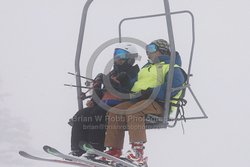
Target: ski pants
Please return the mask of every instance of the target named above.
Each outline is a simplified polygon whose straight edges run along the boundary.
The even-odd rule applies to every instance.
[[[106,111],[98,106],[96,106],[89,108],[85,108],[81,110],[80,110],[75,114],[73,118],[73,122],[71,134],[71,150],[80,150],[79,143],[81,142],[85,142],[90,144],[96,149],[103,151],[104,149],[105,130],[106,122],[105,117],[106,115]]]
[[[107,116],[108,123],[106,131],[105,144],[106,147],[110,147],[118,149],[123,149],[125,131],[126,129],[128,130],[129,138],[130,143],[139,142],[143,142],[145,143],[147,141],[146,136],[145,119],[145,115],[148,114],[152,114],[162,116],[164,111],[162,106],[157,103],[158,102],[153,101],[149,102],[149,100],[144,100],[134,103],[130,102],[126,102],[119,104],[114,107],[113,107],[108,111]]]

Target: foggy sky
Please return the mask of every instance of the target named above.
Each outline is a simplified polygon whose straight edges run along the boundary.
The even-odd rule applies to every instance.
[[[17,155],[20,149],[39,156],[54,158],[43,152],[42,145],[48,145],[53,146],[66,153],[70,152],[70,128],[67,124],[68,119],[77,111],[76,89],[64,87],[64,83],[76,84],[74,77],[67,74],[67,72],[74,72],[74,61],[82,9],[86,0],[73,1],[65,0],[0,0],[0,18],[1,22],[0,31],[0,136],[0,165],[17,167],[24,166],[48,167],[67,166],[27,160]],[[195,16],[196,41],[192,71],[191,86],[209,117],[207,120],[188,121],[184,123],[185,131],[183,136],[180,122],[174,129],[151,130],[147,132],[148,142],[146,146],[146,154],[149,158],[149,167],[164,167],[168,166],[177,167],[219,167],[223,166],[232,167],[248,167],[250,163],[250,137],[249,126],[250,108],[248,104],[250,59],[249,43],[250,35],[249,9],[250,1],[244,0],[233,1],[229,0],[217,0],[203,1],[194,0],[186,1],[176,0],[170,1],[171,11],[188,10],[192,11]],[[86,66],[91,55],[97,47],[107,40],[118,37],[118,24],[121,19],[128,17],[164,13],[163,0],[94,0],[89,9],[82,51],[81,64],[81,73],[85,76]],[[123,31],[124,36],[137,38],[147,43],[159,38],[167,38],[167,32],[164,17],[160,18],[132,21],[124,24]],[[183,66],[187,68],[191,37],[190,20],[188,16],[172,16],[176,47],[182,56]],[[113,46],[109,46],[98,58],[95,65],[93,75],[102,71],[112,55]],[[200,115],[199,110],[188,94],[187,96],[189,101],[186,110],[188,115]],[[141,67],[146,61],[146,55],[142,48],[138,48],[140,55],[144,56],[141,61],[137,62]],[[124,151],[130,148],[126,143]]]

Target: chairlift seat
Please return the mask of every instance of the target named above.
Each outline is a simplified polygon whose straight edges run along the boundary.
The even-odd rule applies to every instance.
[[[180,98],[176,104],[171,103],[170,108],[171,111],[170,111],[169,115],[168,120],[164,120],[164,118],[165,117],[152,114],[146,114],[145,117],[145,125],[146,129],[157,129],[169,127],[174,127],[179,119],[182,118],[185,120],[184,113],[184,106],[185,106],[187,102],[184,98],[185,94],[185,87],[182,92],[181,98]],[[176,107],[174,110],[171,110],[171,109],[173,106]],[[169,125],[170,120],[172,123],[173,121],[172,125]]]
[[[151,114],[147,114],[145,117],[145,124],[149,125],[152,124],[156,124],[164,122],[163,121],[163,117],[161,116],[159,116]]]

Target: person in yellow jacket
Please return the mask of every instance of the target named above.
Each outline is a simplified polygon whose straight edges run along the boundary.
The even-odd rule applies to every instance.
[[[111,148],[105,152],[116,157],[121,157],[124,141],[124,136],[126,127],[128,129],[129,137],[129,141],[132,146],[131,150],[127,152],[126,157],[130,160],[140,164],[144,163],[143,152],[144,148],[143,144],[147,141],[146,137],[145,120],[145,114],[154,114],[159,116],[163,116],[165,98],[167,83],[167,77],[169,69],[170,59],[170,49],[167,40],[159,39],[152,42],[146,46],[146,52],[148,56],[149,60],[147,64],[142,67],[138,74],[137,79],[133,86],[131,90],[135,98],[111,108],[108,113],[108,122],[105,140],[105,146]],[[180,67],[181,65],[181,60],[180,56],[178,52],[176,52],[176,58],[174,72],[173,83],[173,87],[179,87],[183,85],[185,81],[185,75]],[[179,94],[179,90],[175,92],[172,92],[171,97],[178,98]]]

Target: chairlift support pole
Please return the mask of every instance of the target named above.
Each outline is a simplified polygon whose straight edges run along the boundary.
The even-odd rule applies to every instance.
[[[80,28],[78,39],[76,54],[75,59],[75,69],[76,75],[81,76],[80,71],[80,61],[82,46],[82,42],[83,42],[85,26],[86,20],[88,9],[90,5],[93,1],[94,0],[87,0],[83,9],[82,14]],[[81,78],[76,76],[77,95],[78,105],[78,110],[83,109],[83,102],[80,97],[81,93],[82,93],[81,86]]]
[[[172,84],[174,71],[174,67],[176,55],[174,39],[172,24],[170,9],[169,2],[168,0],[164,0],[165,11],[166,15],[165,14],[166,19],[168,35],[169,36],[170,50],[171,53],[170,58],[170,64],[167,81],[168,81],[167,85],[166,96],[165,106],[164,119],[163,119],[166,126],[168,125],[169,113],[170,105],[170,101],[172,90]]]

